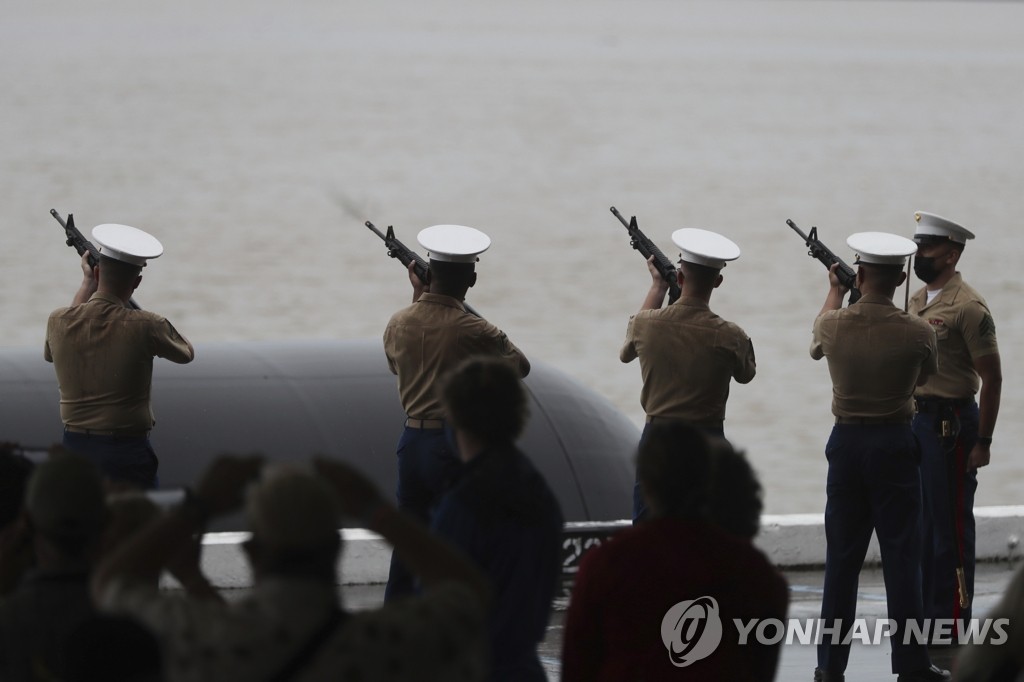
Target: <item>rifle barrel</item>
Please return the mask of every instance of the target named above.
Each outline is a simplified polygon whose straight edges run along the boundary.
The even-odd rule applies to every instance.
[[[610,210],[620,221],[622,224],[628,228],[630,227],[630,223],[626,220],[616,208],[615,206],[611,206]]]
[[[808,235],[803,232],[790,218],[786,220],[787,225],[791,227],[800,237],[804,239],[806,243],[810,241]]]
[[[379,230],[370,220],[365,221],[365,226],[372,230],[376,234],[382,239],[386,239],[386,235]]]

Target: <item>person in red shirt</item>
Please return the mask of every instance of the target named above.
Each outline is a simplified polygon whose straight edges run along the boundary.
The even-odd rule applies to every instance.
[[[567,682],[617,680],[730,680],[735,682],[773,680],[782,644],[759,644],[750,620],[774,620],[784,629],[789,599],[787,581],[751,542],[759,527],[762,488],[747,460],[723,440],[707,436],[695,428],[676,422],[652,423],[649,436],[639,450],[636,464],[643,494],[652,518],[622,532],[584,556],[573,588],[564,633],[562,679]],[[738,618],[746,634],[735,625]]]

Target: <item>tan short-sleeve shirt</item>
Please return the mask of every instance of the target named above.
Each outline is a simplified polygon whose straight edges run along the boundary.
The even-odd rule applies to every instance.
[[[740,327],[723,319],[711,311],[705,302],[692,297],[682,296],[674,303],[663,308],[640,311],[629,319],[625,342],[620,352],[620,360],[627,363],[639,357],[643,383],[641,403],[648,417],[679,419],[699,426],[721,426],[724,420],[731,379],[743,384],[752,380],[756,371],[754,352],[751,340]]]
[[[995,325],[985,300],[956,273],[930,304],[926,303],[926,289],[921,289],[910,298],[909,311],[931,325],[937,335],[939,358],[939,372],[916,390],[918,396],[949,398],[967,398],[976,394],[981,382],[974,366],[974,359],[998,353]]]
[[[424,293],[415,303],[395,313],[388,323],[384,333],[384,346],[390,370],[397,375],[400,400],[408,416],[419,419],[441,419],[445,415],[436,390],[438,379],[465,359],[479,354],[506,359],[518,367],[523,356],[502,331],[485,320],[466,311],[462,303],[454,298],[438,294]]]
[[[826,357],[833,385],[832,411],[837,417],[903,420],[911,420],[914,410],[912,395],[920,377],[933,375],[937,368],[937,352],[935,334],[927,323],[897,308],[888,297],[869,293],[849,307],[823,313],[815,320],[810,354],[816,360]]]
[[[54,364],[59,386],[61,416],[65,425],[86,429],[140,432],[149,430],[155,423],[150,397],[153,357],[161,357],[183,365],[194,358],[194,348],[165,318],[153,312],[129,309],[115,296],[96,292],[83,304],[58,309],[49,316],[43,357]]]

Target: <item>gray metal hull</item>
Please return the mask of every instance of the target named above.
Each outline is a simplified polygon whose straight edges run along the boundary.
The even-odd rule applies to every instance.
[[[316,453],[351,460],[390,494],[395,490],[395,448],[405,419],[397,395],[396,378],[389,372],[379,341],[213,343],[196,347],[196,361],[184,366],[155,359],[152,397],[157,423],[150,437],[160,460],[160,488],[177,488],[195,481],[206,464],[218,453],[259,451],[275,461],[303,462]],[[530,394],[530,421],[520,443],[558,495],[567,521],[605,521],[629,517],[633,476],[631,460],[640,431],[607,400],[550,366],[536,362],[526,384]],[[0,349],[0,439],[41,447],[62,440],[58,390],[52,365],[43,360],[40,349]]]

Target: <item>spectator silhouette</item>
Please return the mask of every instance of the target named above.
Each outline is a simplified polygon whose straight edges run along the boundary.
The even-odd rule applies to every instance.
[[[10,443],[0,443],[0,598],[7,594],[16,586],[22,575],[32,564],[32,547],[21,516],[26,487],[33,468],[32,462],[17,452],[17,446]]]
[[[64,650],[69,636],[80,624],[93,616],[94,611],[89,594],[89,574],[96,557],[107,516],[101,479],[94,465],[80,456],[64,453],[55,455],[36,467],[28,483],[20,529],[33,551],[34,567],[0,605],[0,680],[42,680],[63,679]]]
[[[435,515],[434,530],[464,550],[489,577],[495,597],[489,620],[492,666],[491,681],[543,682],[547,679],[537,654],[537,644],[544,638],[560,574],[563,518],[556,498],[543,477],[514,443],[528,419],[526,396],[518,371],[507,361],[479,356],[463,362],[443,381],[441,396],[449,424],[453,428],[459,457],[464,463],[460,478],[442,500]]]
[[[733,619],[785,619],[788,603],[787,582],[751,542],[759,527],[761,488],[749,463],[724,440],[710,437],[680,422],[660,422],[652,424],[637,457],[638,480],[652,518],[621,532],[584,556],[575,583],[566,620],[563,655],[563,680],[594,682],[628,679],[764,681],[773,679],[778,663],[779,645],[762,645],[752,640],[739,646],[740,636]],[[717,613],[722,638],[715,648],[686,664],[669,656],[678,652],[679,620],[669,617],[670,610],[684,608],[687,601]]]
[[[268,468],[257,483],[263,466],[262,458],[225,456],[215,460],[183,503],[128,540],[101,563],[92,585],[95,597],[104,610],[132,614],[154,631],[165,655],[165,679],[282,680],[358,679],[371,680],[478,680],[483,670],[482,628],[488,588],[471,563],[382,499],[378,491],[362,475],[338,461],[316,460],[317,476],[298,468]],[[174,563],[209,519],[239,507],[250,484],[245,513],[252,535],[243,547],[254,577],[252,593],[231,603],[161,594],[154,578]],[[424,587],[423,595],[387,604],[378,610],[349,614],[337,604],[336,567],[341,545],[338,531],[340,512],[361,519],[361,524],[382,535],[417,573]],[[191,556],[198,567],[198,553]]]

